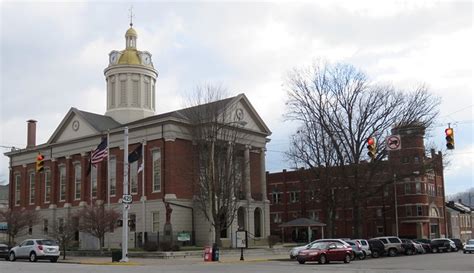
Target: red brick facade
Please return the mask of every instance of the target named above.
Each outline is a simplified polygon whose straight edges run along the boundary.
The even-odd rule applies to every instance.
[[[383,235],[396,235],[397,231],[396,226],[394,190],[396,185],[398,218],[398,233],[400,237],[421,238],[430,238],[444,236],[446,232],[444,201],[444,186],[442,160],[441,153],[436,154],[433,149],[430,156],[426,156],[423,140],[424,130],[418,128],[410,130],[395,130],[391,133],[401,135],[403,149],[389,152],[388,159],[378,163],[379,167],[372,178],[366,178],[369,184],[363,189],[374,192],[359,202],[361,208],[361,237],[368,238]],[[354,229],[354,212],[352,198],[354,189],[350,189],[343,183],[353,183],[351,176],[344,179],[341,168],[332,167],[318,169],[320,177],[315,177],[314,172],[308,170],[286,171],[275,173],[267,173],[267,180],[268,198],[271,202],[270,209],[271,233],[281,235],[280,224],[301,217],[312,218],[326,224],[330,222],[329,202],[335,199],[335,211],[331,214],[334,221],[334,227],[326,226],[325,237],[353,238],[355,234]],[[285,233],[285,241],[294,240],[301,240],[294,230],[288,229]],[[371,163],[362,163],[358,168],[359,172],[372,167]],[[315,239],[322,237],[322,230],[314,230]],[[329,186],[323,187],[323,181],[327,181]]]

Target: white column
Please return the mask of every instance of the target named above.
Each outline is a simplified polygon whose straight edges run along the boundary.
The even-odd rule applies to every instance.
[[[246,145],[244,153],[244,162],[245,166],[244,170],[245,192],[246,190],[246,200],[250,201],[252,200],[251,193],[250,173],[250,145]]]
[[[265,157],[265,153],[266,149],[262,147],[260,155],[261,181],[261,187],[262,201],[266,201],[267,199],[266,177],[266,172]]]

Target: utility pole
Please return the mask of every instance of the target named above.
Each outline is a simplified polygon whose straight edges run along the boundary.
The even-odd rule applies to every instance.
[[[122,257],[121,262],[129,262],[128,255],[128,214],[129,204],[123,201],[124,197],[129,195],[128,184],[128,164],[129,166],[128,159],[128,127],[125,127],[124,132],[124,160],[123,183],[123,194],[122,201],[123,209],[122,239]]]
[[[394,190],[395,208],[395,217],[396,233],[397,238],[399,235],[398,215],[398,210],[397,193],[396,176],[396,174],[394,174],[393,177],[394,186]]]

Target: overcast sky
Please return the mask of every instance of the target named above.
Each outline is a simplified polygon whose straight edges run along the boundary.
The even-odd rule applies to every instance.
[[[278,171],[290,167],[283,154],[288,147],[289,137],[298,125],[284,120],[286,93],[284,86],[289,70],[298,67],[304,67],[321,58],[331,62],[344,62],[352,64],[366,72],[373,81],[389,83],[403,90],[410,90],[423,83],[427,85],[432,93],[442,98],[441,113],[433,132],[433,138],[425,140],[444,150],[444,130],[449,122],[455,131],[456,149],[449,152],[450,166],[444,171],[446,191],[449,195],[474,186],[474,159],[473,36],[473,5],[471,1],[317,1],[293,3],[215,2],[142,2],[134,4],[134,27],[138,34],[138,49],[152,52],[155,67],[159,72],[156,103],[157,114],[182,108],[187,94],[198,84],[207,83],[220,84],[228,88],[231,95],[244,92],[273,133],[267,148],[267,170]],[[37,144],[46,142],[71,107],[101,114],[105,113],[106,85],[103,70],[108,64],[108,53],[112,50],[121,50],[125,48],[124,34],[128,27],[130,2],[46,2],[38,3],[1,1],[0,146],[26,147],[26,119],[37,119]],[[2,155],[0,159],[0,183],[8,182],[8,158]],[[2,153],[9,149],[0,148]]]

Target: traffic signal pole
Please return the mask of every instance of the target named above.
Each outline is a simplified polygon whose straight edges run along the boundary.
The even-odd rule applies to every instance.
[[[128,214],[129,204],[122,200],[122,204],[123,208],[122,213],[123,213],[122,220],[123,218],[122,233],[122,258],[120,262],[129,262],[128,255]],[[128,164],[129,166],[128,159],[128,127],[125,127],[124,132],[124,164],[123,179],[124,177],[123,184],[123,194],[124,196],[129,194],[128,186]]]

